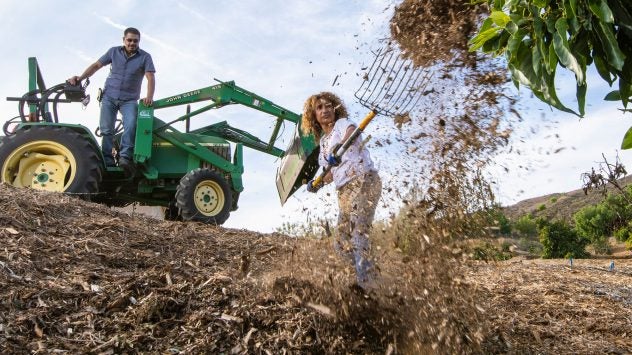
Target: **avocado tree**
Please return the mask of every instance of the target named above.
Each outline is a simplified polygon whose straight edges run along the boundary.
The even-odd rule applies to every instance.
[[[485,18],[476,34],[469,42],[471,51],[481,50],[486,53],[505,56],[514,84],[529,87],[536,97],[559,110],[580,116],[584,116],[587,87],[586,68],[593,64],[602,79],[615,89],[605,96],[605,100],[622,102],[622,111],[631,112],[627,105],[632,99],[632,1],[628,0],[471,0],[472,4],[487,4],[490,11],[489,16]],[[576,80],[577,111],[568,107],[558,99],[555,87],[555,78],[558,67],[571,71]],[[632,148],[632,127],[623,138],[622,149]]]

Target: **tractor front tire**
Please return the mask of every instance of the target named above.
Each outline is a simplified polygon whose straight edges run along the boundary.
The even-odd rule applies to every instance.
[[[226,180],[218,173],[205,168],[199,168],[189,172],[181,179],[175,195],[180,217],[186,221],[190,220],[197,221],[209,224],[221,225],[227,220],[230,214],[232,203],[232,191]]]
[[[3,138],[0,142],[0,181],[4,182],[17,187],[29,187],[34,189],[75,194],[82,198],[87,199],[99,191],[99,187],[102,177],[103,163],[95,147],[88,139],[77,132],[65,127],[51,126],[32,126],[18,131],[14,134]]]

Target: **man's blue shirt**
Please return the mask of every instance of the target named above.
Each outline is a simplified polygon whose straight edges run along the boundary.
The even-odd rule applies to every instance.
[[[110,73],[105,83],[104,94],[112,99],[123,100],[138,100],[140,97],[141,86],[143,78],[146,72],[155,72],[154,65],[150,54],[140,49],[129,58],[126,54],[123,46],[117,46],[109,49],[98,61],[104,66],[111,64]]]

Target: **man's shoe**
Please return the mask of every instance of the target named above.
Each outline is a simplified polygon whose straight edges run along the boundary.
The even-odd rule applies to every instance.
[[[121,157],[119,160],[119,165],[123,170],[127,178],[128,177],[132,177],[135,175],[136,169],[134,162],[125,157]]]

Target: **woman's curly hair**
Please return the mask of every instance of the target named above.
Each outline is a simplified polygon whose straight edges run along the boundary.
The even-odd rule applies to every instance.
[[[323,131],[322,128],[316,119],[316,107],[321,99],[331,102],[334,107],[335,122],[339,119],[348,117],[347,109],[341,99],[336,95],[330,92],[321,92],[311,96],[305,102],[303,111],[301,128],[304,134],[313,134],[317,142],[320,140]]]

